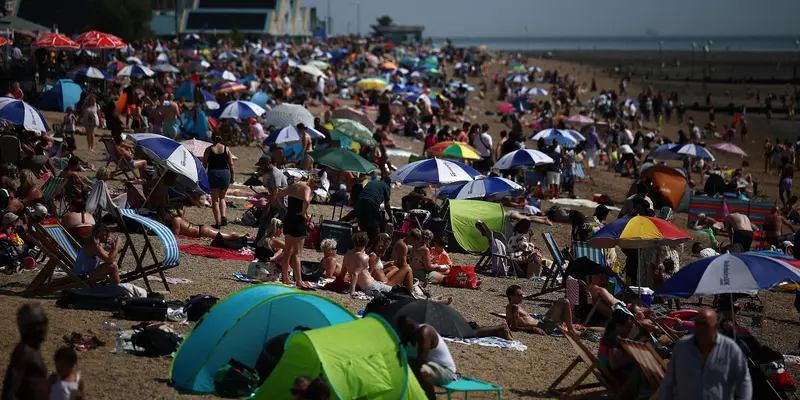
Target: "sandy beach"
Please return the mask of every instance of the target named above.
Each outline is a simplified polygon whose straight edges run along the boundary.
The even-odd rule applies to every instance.
[[[44,305],[50,319],[50,331],[42,351],[51,370],[53,352],[63,344],[62,337],[73,332],[93,332],[108,343],[105,347],[80,353],[79,369],[86,380],[88,398],[96,399],[198,399],[197,395],[181,394],[168,385],[171,358],[150,358],[111,354],[115,337],[101,328],[104,321],[114,322],[124,327],[133,325],[130,321],[118,320],[107,312],[67,310],[56,307],[54,296],[35,299]],[[549,385],[574,359],[575,354],[566,339],[519,333],[513,336],[528,348],[524,351],[457,344],[448,345],[461,373],[502,386],[504,399],[528,399],[551,398],[546,392]],[[706,93],[712,92],[712,103],[719,109],[731,103],[757,105],[745,95],[748,90],[783,93],[787,85],[702,83],[688,80],[691,53],[664,53],[665,63],[678,57],[682,66],[667,67],[650,81],[643,81],[639,75],[634,76],[632,98],[647,84],[666,92],[677,91],[686,104],[704,102]],[[637,71],[660,70],[659,52],[562,52],[553,59],[529,60],[527,64],[575,76],[586,85],[595,77],[598,88],[616,89],[620,80],[613,70],[616,65],[633,65]],[[207,294],[222,298],[245,285],[232,277],[232,273],[246,271],[247,261],[210,260],[182,253],[180,266],[169,271],[167,276],[191,279],[192,283],[172,285],[167,300],[181,300],[196,294]],[[542,283],[521,279],[485,278],[480,290],[455,289],[436,286],[430,289],[433,295],[453,296],[452,306],[468,320],[482,326],[499,325],[503,320],[491,314],[503,312],[507,303],[504,293],[509,284],[520,284],[526,293],[534,293]],[[784,354],[798,351],[800,321],[793,307],[794,293],[766,292],[759,295],[765,306],[762,317],[767,320],[766,326],[750,329],[761,342]],[[712,76],[739,79],[749,77],[790,79],[795,53],[766,54],[713,52],[709,57],[709,66],[715,70]],[[786,115],[776,114],[770,123],[761,115],[748,115],[751,142],[740,144],[748,153],[751,166],[746,172],[753,175],[770,199],[776,198],[778,178],[763,173],[762,144],[766,137],[795,140],[800,128],[800,121],[790,121]],[[14,322],[16,309],[28,300],[20,295],[35,274],[24,273],[20,275],[0,276],[0,297],[6,306],[0,308],[0,319],[7,321],[0,329],[0,353],[9,355],[18,338]],[[596,193],[607,194],[616,204],[624,201],[632,181],[601,168],[593,172],[594,183],[582,182],[575,186],[579,198],[590,198]],[[473,97],[465,117],[472,123],[488,123],[494,140],[505,127],[498,116],[484,113],[496,110],[496,90],[490,89],[485,101]],[[245,180],[262,152],[256,147],[240,147],[232,149],[238,157],[236,182]],[[551,227],[534,225],[534,238],[540,238],[543,231],[551,232],[562,248],[570,243],[570,226],[557,224]],[[329,297],[355,313],[365,308],[367,302],[326,291],[316,291],[320,295]],[[95,166],[104,165],[102,151],[88,152],[83,137],[78,137],[78,155]],[[187,218],[198,223],[212,224],[210,209],[188,208]],[[396,136],[400,148],[421,154],[423,144]],[[545,299],[528,301],[524,305],[531,312],[544,313],[550,305]],[[451,253],[455,265],[475,265],[477,256]],[[719,153],[719,163],[738,167],[743,159]],[[406,186],[392,190],[392,206],[400,206],[400,198],[410,190]],[[679,127],[675,120],[665,125],[664,134],[676,140]],[[256,229],[233,224],[224,229],[255,235]],[[717,125],[730,124],[734,116],[718,111]],[[312,212],[328,216],[332,211],[330,206],[312,205]],[[707,119],[707,113],[689,110],[689,115],[703,125]],[[687,244],[680,251],[682,265],[693,259]],[[306,249],[303,260],[318,261],[322,253]],[[698,50],[694,73],[699,79],[703,56]],[[496,62],[490,68],[490,74],[503,73],[507,67]],[[687,214],[677,214],[674,223],[686,227]],[[229,220],[242,216],[242,207],[229,210]],[[800,379],[800,367],[787,365],[794,379]],[[741,312],[739,321],[746,323],[757,313]],[[45,113],[50,122],[61,121],[61,113]],[[191,241],[179,238],[179,244],[207,244],[207,240]],[[492,399],[494,395],[470,394],[471,399]],[[179,332],[188,333],[191,326],[175,325]],[[585,342],[593,352],[597,350],[597,343]],[[395,165],[402,165],[407,160],[391,159]],[[324,111],[320,108],[310,110],[317,116]],[[0,363],[0,373],[5,373],[5,363]],[[554,301],[561,294],[554,294],[548,298]],[[471,79],[470,84],[477,85],[481,80]],[[585,214],[591,214],[592,209],[580,209]]]

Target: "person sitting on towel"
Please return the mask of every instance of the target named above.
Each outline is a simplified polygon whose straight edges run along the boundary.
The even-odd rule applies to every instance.
[[[456,366],[447,345],[439,334],[432,326],[425,324],[420,324],[407,316],[400,316],[397,323],[399,336],[409,361],[409,365],[425,391],[429,399],[436,400],[435,385],[440,387],[458,379]]]
[[[358,295],[356,289],[364,291],[390,292],[395,285],[402,284],[413,293],[414,289],[412,272],[410,267],[406,266],[402,267],[385,282],[381,282],[374,279],[370,273],[369,268],[369,256],[365,253],[365,249],[369,241],[369,238],[366,232],[360,232],[352,235],[352,244],[354,248],[344,255],[340,277],[346,273],[350,275],[349,294],[354,297]]]
[[[95,225],[77,256],[74,264],[72,268],[73,273],[79,277],[87,277],[92,279],[106,276],[109,284],[120,284],[120,278],[119,269],[117,264],[119,248],[119,241],[117,237],[111,237],[109,228],[104,224],[100,223]]]
[[[524,298],[524,294],[520,285],[512,285],[507,288],[506,293],[509,302],[506,308],[506,321],[512,331],[530,332],[545,335],[549,335],[555,332],[557,327],[565,322],[568,332],[577,333],[572,323],[572,315],[570,302],[565,298],[560,299],[553,304],[544,316],[539,319],[535,318],[527,311],[520,306]]]

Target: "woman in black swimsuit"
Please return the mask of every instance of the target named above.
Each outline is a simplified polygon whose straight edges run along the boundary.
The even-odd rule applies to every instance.
[[[285,257],[288,261],[288,266],[292,268],[296,285],[299,289],[307,287],[302,280],[301,269],[301,261],[302,253],[308,226],[308,217],[307,210],[311,200],[314,190],[318,187],[319,179],[317,175],[311,175],[309,181],[301,181],[293,184],[277,194],[278,199],[288,196],[287,213],[284,222],[285,248]]]

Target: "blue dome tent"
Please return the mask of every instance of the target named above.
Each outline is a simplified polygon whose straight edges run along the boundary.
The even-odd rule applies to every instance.
[[[43,93],[39,99],[37,106],[41,110],[65,112],[68,106],[74,109],[80,98],[83,91],[81,87],[73,81],[69,79],[61,79],[50,89]]]
[[[217,370],[226,364],[233,358],[249,366],[254,366],[264,344],[273,337],[293,331],[295,327],[302,326],[314,329],[353,321],[357,318],[342,306],[326,298],[281,285],[259,284],[244,288],[233,293],[213,307],[196,325],[180,347],[172,364],[170,374],[172,382],[177,388],[197,393],[215,393],[214,376]]]
[[[197,109],[199,110],[192,110],[183,112],[181,116],[184,128],[181,133],[182,133],[184,137],[189,137],[201,140],[207,140],[208,132],[208,122],[206,113],[204,111]]]
[[[185,101],[190,102],[194,101],[195,85],[193,81],[187,80],[178,88],[174,95],[176,101],[181,99]]]

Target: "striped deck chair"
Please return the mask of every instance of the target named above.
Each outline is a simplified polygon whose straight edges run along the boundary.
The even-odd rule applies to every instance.
[[[109,173],[112,179],[120,175],[124,175],[127,180],[133,180],[132,175],[133,171],[131,167],[130,162],[121,155],[117,146],[112,137],[107,136],[105,137],[100,137],[99,141],[104,144],[107,155],[106,169],[113,163],[114,167]]]
[[[48,205],[53,204],[56,199],[62,192],[67,182],[66,178],[55,176],[51,176],[43,185],[40,189],[42,193],[41,200],[43,204]]]
[[[594,262],[601,265],[608,266],[608,250],[604,249],[591,247],[587,242],[581,242],[573,241],[573,257],[577,259],[585,257]]]
[[[555,241],[555,240],[550,232],[543,232],[542,235],[546,245],[553,258],[553,263],[542,287],[539,292],[528,296],[527,299],[532,299],[551,293],[562,290],[565,290],[566,279],[565,278],[565,260]]]
[[[71,270],[80,249],[79,243],[67,233],[62,226],[58,225],[31,225],[28,236],[48,257],[48,261],[26,289],[23,294],[27,297],[35,296],[72,288],[86,288],[102,282],[105,278],[84,279],[75,275]],[[67,276],[56,278],[52,276],[57,269],[63,271]]]
[[[667,368],[667,363],[656,352],[651,345],[645,343],[633,341],[628,339],[620,338],[619,342],[621,346],[632,358],[641,372],[641,376],[649,383],[648,387],[659,388],[665,376]],[[657,388],[655,392],[650,398],[652,400],[658,399],[658,392]]]
[[[163,271],[179,266],[179,252],[176,239],[172,231],[164,225],[152,219],[138,214],[136,210],[130,209],[117,209],[119,224],[126,237],[126,241],[120,254],[119,265],[123,261],[129,248],[137,267],[132,271],[125,273],[120,276],[122,282],[129,282],[141,278],[149,291],[152,291],[149,281],[146,277],[157,273],[161,277],[166,290],[170,289]],[[141,225],[144,232],[144,245],[138,251],[131,237],[131,232],[125,222],[126,219],[134,221]],[[159,260],[147,231],[154,233],[162,242],[164,249],[163,259]]]

